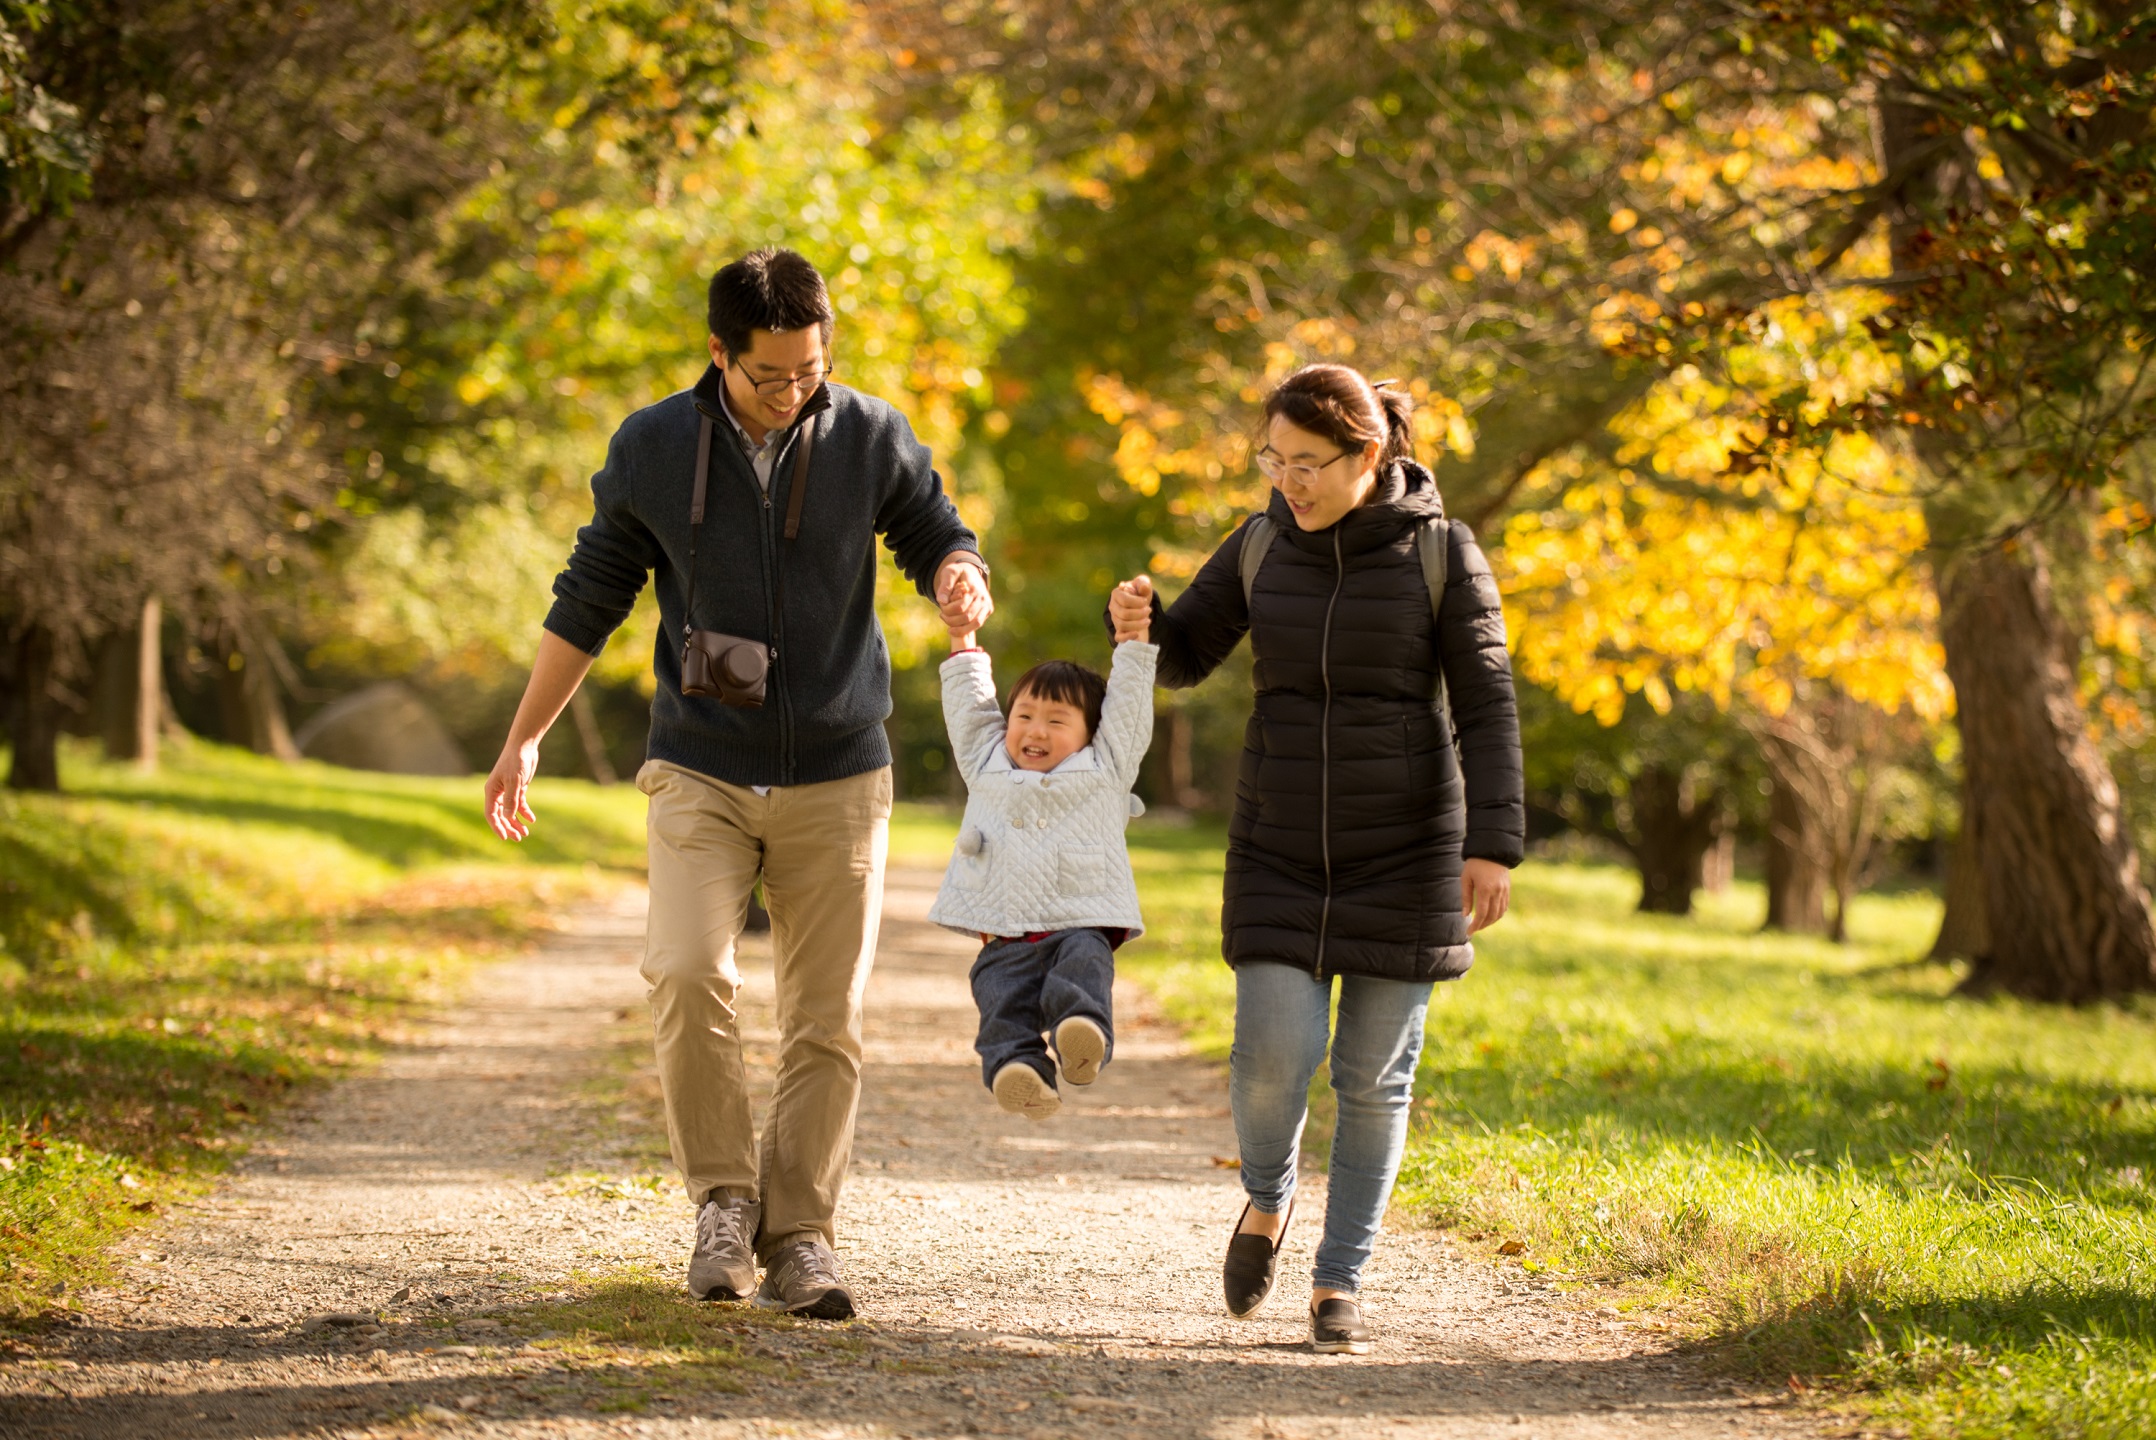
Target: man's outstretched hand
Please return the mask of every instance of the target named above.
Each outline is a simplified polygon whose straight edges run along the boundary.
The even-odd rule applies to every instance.
[[[986,573],[968,552],[953,552],[940,566],[935,583],[935,593],[943,623],[953,633],[979,630],[994,610]]]
[[[492,829],[503,840],[520,841],[527,836],[535,819],[527,800],[529,784],[536,771],[538,747],[535,741],[526,746],[506,746],[487,780],[484,807],[486,817]]]
[[[1148,642],[1153,600],[1153,585],[1148,575],[1140,575],[1116,586],[1108,601],[1115,642],[1135,641]]]

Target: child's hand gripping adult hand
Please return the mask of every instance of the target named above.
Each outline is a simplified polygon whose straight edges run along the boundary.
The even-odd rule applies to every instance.
[[[1110,615],[1114,630],[1114,640],[1118,643],[1133,641],[1143,643],[1148,641],[1153,600],[1153,589],[1150,577],[1142,574],[1116,586],[1109,600]]]

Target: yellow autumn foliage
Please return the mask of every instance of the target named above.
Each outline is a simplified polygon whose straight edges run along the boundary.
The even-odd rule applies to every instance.
[[[1545,464],[1534,485],[1562,499],[1511,518],[1495,556],[1520,673],[1609,725],[1634,693],[1666,712],[1676,692],[1703,693],[1724,709],[1741,704],[1775,716],[1788,709],[1800,681],[1819,681],[1887,712],[1909,708],[1929,721],[1951,713],[1952,697],[1936,635],[1936,603],[1922,561],[1927,539],[1909,456],[1869,435],[1841,433],[1810,440],[1790,425],[1892,388],[1891,360],[1871,344],[1860,323],[1874,302],[1860,295],[1829,300],[1807,297],[1778,302],[1754,316],[1753,342],[1735,349],[1721,375],[1682,366],[1610,424],[1615,447],[1606,461],[1576,452]]]

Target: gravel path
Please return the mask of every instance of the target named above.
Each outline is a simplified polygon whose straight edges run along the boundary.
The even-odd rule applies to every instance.
[[[1239,1204],[1223,1075],[1186,1055],[1136,992],[1119,992],[1119,1054],[1099,1083],[1040,1126],[1000,1114],[979,1085],[965,973],[972,947],[924,923],[935,875],[894,871],[870,1007],[869,1073],[839,1252],[866,1318],[836,1327],[687,1302],[679,1284],[691,1220],[678,1191],[657,1179],[640,980],[641,895],[583,914],[554,944],[483,973],[465,1004],[368,1074],[341,1083],[259,1143],[215,1196],[140,1237],[123,1283],[88,1298],[83,1322],[0,1353],[0,1437],[262,1437],[291,1435],[1026,1436],[1777,1437],[1817,1434],[1817,1420],[1718,1381],[1652,1334],[1452,1249],[1439,1233],[1388,1233],[1365,1283],[1380,1348],[1364,1360],[1310,1354],[1299,1306],[1314,1226],[1291,1234],[1282,1291],[1255,1322],[1230,1322],[1219,1307],[1219,1254]],[[769,1076],[769,948],[753,941],[746,956],[758,1066]]]

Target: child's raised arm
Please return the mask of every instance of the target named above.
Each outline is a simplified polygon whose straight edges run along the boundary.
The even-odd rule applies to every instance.
[[[991,662],[986,652],[975,648],[959,648],[959,635],[953,632],[954,653],[941,666],[943,707],[954,759],[962,778],[970,786],[993,746],[1002,744],[1006,724],[997,702]]]
[[[1127,641],[1116,645],[1104,699],[1100,727],[1092,742],[1119,783],[1127,787],[1134,784],[1153,732],[1153,695],[1159,647],[1143,641]]]

